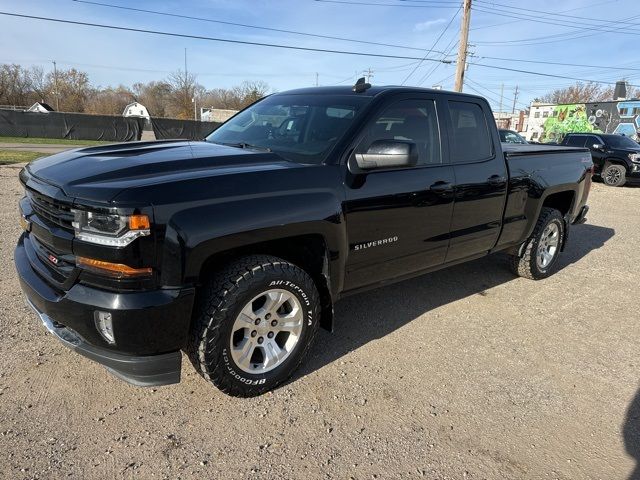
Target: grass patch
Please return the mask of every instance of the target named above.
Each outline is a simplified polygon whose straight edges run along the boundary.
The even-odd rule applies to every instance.
[[[16,163],[30,162],[34,160],[48,155],[47,153],[24,151],[20,151],[0,150],[0,165],[6,165]]]
[[[101,145],[114,142],[97,141],[91,140],[72,140],[68,139],[46,138],[36,138],[14,137],[4,137],[0,136],[0,143],[14,143],[37,144],[52,144],[85,145]]]

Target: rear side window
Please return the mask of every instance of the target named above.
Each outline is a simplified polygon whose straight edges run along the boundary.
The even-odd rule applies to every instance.
[[[586,137],[584,136],[573,136],[573,135],[568,137],[568,139],[566,143],[567,146],[578,147],[583,147],[585,144]]]
[[[451,158],[453,163],[462,163],[483,161],[491,157],[493,153],[491,138],[485,116],[480,105],[474,103],[454,101],[449,101],[449,111],[452,128],[450,133],[451,143]]]

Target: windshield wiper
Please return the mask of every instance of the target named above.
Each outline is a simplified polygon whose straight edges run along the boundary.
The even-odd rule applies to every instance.
[[[244,142],[231,143],[223,142],[215,142],[213,143],[218,143],[222,145],[238,148],[257,150],[267,152],[271,152],[271,149],[267,147],[255,145]]]

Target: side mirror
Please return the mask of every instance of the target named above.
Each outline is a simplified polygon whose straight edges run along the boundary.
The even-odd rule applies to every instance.
[[[595,150],[604,150],[605,146],[604,144],[596,143],[592,145],[592,149]]]
[[[366,153],[355,153],[355,159],[358,167],[363,170],[390,168],[410,167],[416,165],[418,156],[416,146],[413,142],[400,140],[377,140],[371,144]]]

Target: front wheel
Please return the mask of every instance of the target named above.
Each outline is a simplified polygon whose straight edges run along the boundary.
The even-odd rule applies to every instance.
[[[232,396],[247,397],[259,395],[276,387],[290,377],[299,365],[311,344],[319,326],[319,296],[313,281],[305,271],[286,261],[275,257],[259,255],[241,258],[218,273],[204,286],[194,320],[188,354],[196,369],[207,379],[224,392]]]
[[[619,187],[623,186],[626,182],[626,170],[624,166],[617,164],[607,164],[601,173],[601,176],[604,183],[609,186]]]
[[[535,280],[546,278],[555,272],[557,261],[565,234],[565,226],[563,217],[558,210],[547,207],[543,207],[533,232],[524,245],[521,256],[515,254],[511,258],[511,268],[516,275]]]

